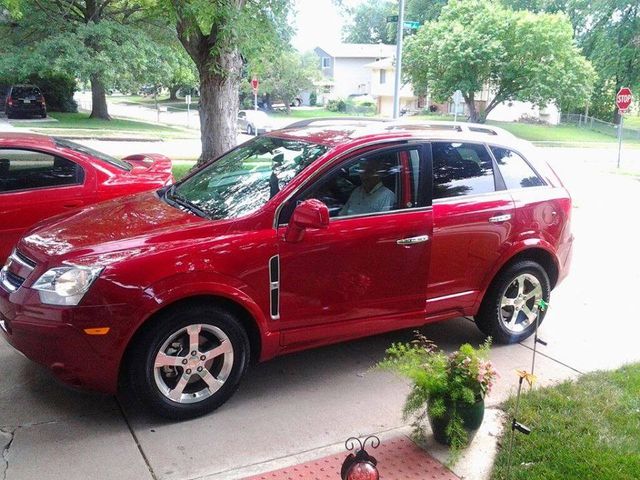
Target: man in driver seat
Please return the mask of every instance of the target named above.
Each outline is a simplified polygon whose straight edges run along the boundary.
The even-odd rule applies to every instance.
[[[339,216],[345,216],[379,212],[391,210],[395,202],[395,194],[388,188],[383,185],[380,178],[380,172],[383,167],[382,162],[378,159],[368,160],[362,159],[360,163],[360,173],[361,185],[355,188],[352,192],[347,202],[340,211]]]

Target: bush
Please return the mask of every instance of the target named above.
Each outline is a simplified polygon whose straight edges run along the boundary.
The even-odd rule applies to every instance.
[[[73,113],[77,112],[77,104],[73,98],[76,82],[72,77],[60,74],[56,74],[41,76],[40,74],[34,73],[27,77],[26,82],[38,86],[44,95],[48,111],[65,112],[69,112]]]
[[[357,97],[347,100],[346,105],[346,112],[357,115],[375,115],[376,111],[376,105],[374,101],[368,100],[358,100]]]
[[[429,111],[433,113],[437,112],[438,110],[438,106],[433,104],[429,106]]]
[[[346,112],[347,106],[345,101],[341,99],[336,99],[338,100],[330,100],[328,101],[326,109],[329,111],[334,112]]]
[[[314,91],[310,93],[309,102],[310,106],[316,106],[317,102],[317,95],[315,91]]]

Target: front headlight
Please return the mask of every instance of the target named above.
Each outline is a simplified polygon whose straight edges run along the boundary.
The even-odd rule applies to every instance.
[[[99,275],[104,267],[65,266],[50,269],[45,273],[33,284],[32,288],[39,291],[40,301],[45,304],[66,306],[69,305],[77,305],[81,300],[91,285]]]

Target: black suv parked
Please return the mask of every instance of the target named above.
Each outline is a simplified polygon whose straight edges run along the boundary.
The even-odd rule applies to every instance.
[[[38,87],[33,85],[12,85],[7,94],[5,104],[5,111],[8,118],[13,118],[19,115],[36,115],[46,119],[47,114],[45,99]]]

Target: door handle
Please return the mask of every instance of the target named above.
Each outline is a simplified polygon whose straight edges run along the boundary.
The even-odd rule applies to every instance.
[[[397,240],[396,244],[401,245],[411,245],[425,242],[429,240],[429,236],[427,235],[421,235],[423,236],[419,236],[413,237]]]
[[[489,218],[489,222],[494,223],[500,223],[505,222],[511,219],[512,218],[511,214],[502,214],[504,215],[500,215]]]

